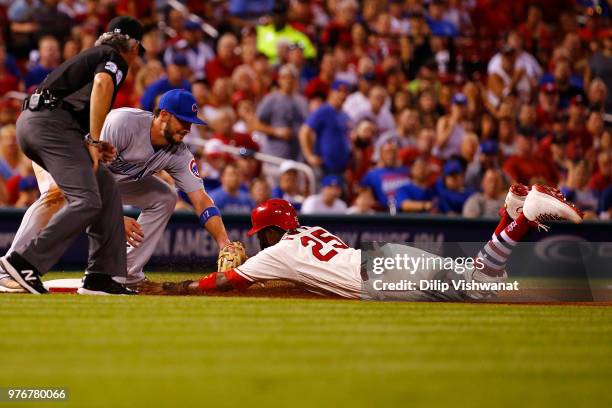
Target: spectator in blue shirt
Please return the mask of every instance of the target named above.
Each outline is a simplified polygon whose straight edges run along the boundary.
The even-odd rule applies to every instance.
[[[396,193],[396,201],[398,208],[403,212],[431,212],[434,207],[435,190],[427,183],[430,177],[429,164],[426,157],[417,157],[413,163],[410,171],[411,175],[411,183],[403,186],[398,189]]]
[[[381,145],[379,154],[380,158],[377,167],[367,172],[359,184],[364,187],[369,187],[373,192],[378,204],[382,208],[388,208],[391,202],[395,206],[394,200],[397,189],[410,183],[408,168],[399,165],[398,148],[394,142],[389,142]]]
[[[600,197],[598,209],[599,218],[607,220],[612,220],[612,184],[602,192]]]
[[[429,7],[429,14],[425,17],[429,26],[432,36],[455,37],[459,35],[458,29],[455,25],[444,19],[445,5],[445,0],[431,0]]]
[[[188,76],[188,63],[186,57],[181,54],[176,54],[171,64],[167,68],[167,76],[154,82],[146,88],[141,100],[141,105],[144,110],[150,111],[154,111],[156,104],[156,98],[166,92],[173,89],[183,89],[191,91],[191,83],[187,80]]]
[[[16,60],[13,56],[7,53],[6,46],[0,42],[0,71],[4,70],[13,77],[17,79],[17,80],[21,78],[21,74],[18,67]]]
[[[436,184],[436,192],[438,196],[438,209],[441,214],[461,214],[464,205],[470,195],[474,193],[474,190],[465,187],[465,169],[459,161],[452,159],[445,164],[443,170],[443,175]]]
[[[241,189],[241,181],[238,167],[232,163],[224,168],[221,178],[221,187],[210,192],[210,196],[213,200],[216,206],[223,212],[249,212],[255,207],[255,203],[251,198],[248,192]]]
[[[299,133],[300,145],[305,159],[312,167],[321,169],[324,174],[341,174],[346,170],[350,158],[349,119],[348,115],[342,111],[342,106],[348,94],[350,86],[347,82],[337,80],[333,82],[327,101],[307,118]]]
[[[38,42],[38,47],[39,59],[37,63],[29,69],[25,77],[25,81],[26,89],[29,89],[30,87],[39,85],[46,77],[50,73],[60,64],[61,60],[60,44],[54,36],[43,36]]]

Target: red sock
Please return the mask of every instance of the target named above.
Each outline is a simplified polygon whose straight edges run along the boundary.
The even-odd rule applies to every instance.
[[[498,226],[490,241],[486,244],[477,256],[484,267],[480,269],[483,274],[494,277],[503,275],[507,261],[511,254],[513,249],[529,230],[530,226],[529,220],[522,214],[515,220],[511,222],[502,229],[500,227],[507,221],[512,219],[506,214],[506,217],[502,216],[502,220]]]
[[[495,230],[495,234],[499,234],[513,221],[512,219],[505,208],[502,208],[500,212],[501,218]]]
[[[523,215],[525,214],[520,214],[520,216],[506,227],[500,235],[507,241],[514,241],[514,243],[520,241],[529,230],[530,226],[530,221]]]

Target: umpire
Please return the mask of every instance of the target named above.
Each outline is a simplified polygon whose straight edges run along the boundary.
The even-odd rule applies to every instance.
[[[89,259],[83,286],[78,293],[89,294],[131,294],[135,293],[114,281],[112,276],[127,276],[125,244],[121,200],[118,188],[109,170],[98,163],[115,154],[114,146],[99,141],[105,117],[110,110],[118,90],[125,80],[129,67],[143,50],[141,43],[143,28],[138,21],[129,17],[117,17],[109,23],[108,31],[100,36],[93,47],[64,62],[47,77],[33,94],[24,101],[23,110],[17,122],[17,136],[20,147],[27,156],[50,173],[66,197],[68,204],[51,218],[47,226],[29,243],[0,259],[1,267],[29,292],[39,294],[46,292],[40,277],[50,269],[81,232],[86,229],[89,239]]]

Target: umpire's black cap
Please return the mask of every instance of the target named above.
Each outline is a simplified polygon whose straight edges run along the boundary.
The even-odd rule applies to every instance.
[[[112,19],[109,23],[107,30],[107,32],[114,32],[126,35],[140,42],[142,41],[143,34],[144,30],[143,27],[139,21],[131,17],[127,16],[119,16]],[[139,51],[141,55],[145,52],[145,48],[139,43]]]

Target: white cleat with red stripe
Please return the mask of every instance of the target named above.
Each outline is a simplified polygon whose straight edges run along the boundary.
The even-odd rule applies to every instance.
[[[542,225],[542,223],[547,221],[566,220],[576,223],[581,223],[583,215],[572,203],[568,201],[562,193],[558,189],[541,185],[534,185],[529,192],[525,200],[523,207],[523,213],[528,220]]]
[[[506,196],[505,201],[505,208],[508,214],[514,221],[523,211],[523,206],[526,198],[529,192],[529,187],[519,183],[512,185],[509,190]]]

